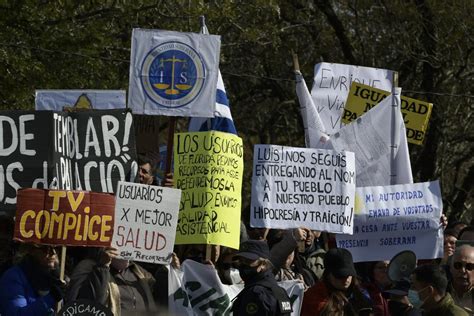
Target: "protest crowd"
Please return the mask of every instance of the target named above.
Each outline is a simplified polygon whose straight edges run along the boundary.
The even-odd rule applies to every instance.
[[[221,47],[218,36],[187,33],[182,42],[177,41],[178,32],[133,29],[129,108],[97,109],[63,111],[63,106],[26,111],[0,111],[0,211],[0,315],[302,315],[372,315],[376,316],[421,315],[474,315],[474,223],[448,222],[442,207],[439,181],[413,183],[407,145],[410,138],[401,113],[420,123],[411,129],[425,130],[433,104],[402,97],[389,70],[323,63],[316,66],[314,79],[321,89],[310,94],[299,70],[295,65],[297,92],[305,125],[307,149],[268,144],[254,145],[252,183],[243,183],[243,146],[233,123],[218,64],[218,49],[199,57],[192,45],[198,41],[200,50],[212,40],[212,48]],[[151,138],[134,132],[133,124],[140,124],[136,114],[192,117],[188,132],[170,132],[167,151],[158,161],[139,148],[141,143],[152,144]],[[324,127],[332,113],[311,113],[312,103],[342,89],[323,90],[323,81],[351,71],[361,79],[348,92],[346,109],[335,114],[347,123],[337,131]],[[381,82],[380,89],[390,90],[369,109],[358,111],[348,96],[363,97],[362,90],[375,88],[360,83]],[[160,102],[180,108],[178,113],[153,108]],[[242,185],[251,187],[251,201],[242,204]],[[391,101],[402,107],[391,116]],[[368,147],[360,147],[357,139],[367,140]],[[166,159],[165,169],[157,165]],[[218,116],[220,106],[228,106]],[[140,76],[142,70],[151,76]],[[420,143],[419,134],[413,143]]]

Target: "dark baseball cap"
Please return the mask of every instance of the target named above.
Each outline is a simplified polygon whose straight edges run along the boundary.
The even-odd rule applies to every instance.
[[[248,240],[240,244],[240,248],[233,258],[236,259],[236,257],[243,257],[252,260],[256,260],[260,258],[269,259],[270,257],[270,253],[268,245],[266,241],[258,240]]]
[[[329,250],[325,255],[324,260],[324,266],[326,271],[330,273],[337,278],[344,278],[350,276],[356,276],[357,274],[353,263],[353,259],[351,254],[348,250],[341,248],[334,248]]]

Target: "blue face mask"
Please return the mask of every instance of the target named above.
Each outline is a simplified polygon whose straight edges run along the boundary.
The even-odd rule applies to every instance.
[[[425,300],[421,300],[419,294],[421,292],[425,290],[428,286],[418,291],[412,290],[410,289],[408,292],[408,299],[410,302],[414,307],[419,309],[425,302]]]

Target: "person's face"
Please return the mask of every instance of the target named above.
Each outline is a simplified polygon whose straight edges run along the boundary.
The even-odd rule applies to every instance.
[[[52,270],[53,269],[57,268],[58,264],[58,258],[56,248],[55,248],[51,246],[39,246],[41,247],[36,247],[32,249],[31,254],[32,256],[41,267]]]
[[[347,290],[350,286],[352,282],[352,279],[353,277],[349,275],[350,276],[340,278],[336,278],[332,273],[329,273],[329,281],[330,283],[335,289],[343,291]]]
[[[453,277],[453,285],[459,288],[463,288],[467,291],[474,287],[474,247],[464,246],[460,250],[457,254],[455,254],[451,263],[450,269]]]
[[[391,261],[380,261],[375,264],[373,274],[375,283],[380,286],[382,287],[386,287],[392,283],[388,277],[387,270],[388,272],[388,265]]]
[[[150,164],[148,163],[144,163],[146,164],[140,165],[139,170],[140,183],[145,184],[151,184],[153,181],[152,169]]]
[[[455,245],[457,238],[449,234],[444,236],[444,251],[445,257],[448,257],[454,255]]]
[[[418,281],[415,276],[414,273],[411,277],[411,290],[416,291],[418,295],[420,302],[422,302],[422,305],[433,297],[433,290],[431,286],[430,285],[423,282]]]

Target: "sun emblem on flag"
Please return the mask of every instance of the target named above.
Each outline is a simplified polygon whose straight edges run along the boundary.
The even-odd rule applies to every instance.
[[[153,48],[147,55],[144,60],[141,69],[141,81],[143,89],[148,97],[155,103],[161,106],[169,108],[175,108],[185,106],[196,98],[200,93],[205,82],[206,76],[204,63],[201,57],[192,47],[180,42],[167,42]]]

